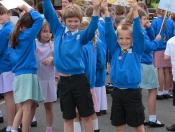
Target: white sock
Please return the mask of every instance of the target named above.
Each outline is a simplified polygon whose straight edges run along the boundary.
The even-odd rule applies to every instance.
[[[0,117],[2,117],[2,112],[0,110]]]
[[[32,120],[32,122],[36,121],[35,115]]]
[[[158,91],[157,95],[163,95],[164,92],[162,91]]]
[[[156,115],[149,115],[149,121],[154,122],[156,121]]]
[[[17,130],[13,130],[12,128],[11,132],[19,132]]]
[[[84,125],[83,121],[80,121],[81,132],[85,132]]]
[[[163,93],[164,95],[168,94],[168,90],[164,90]]]
[[[74,132],[81,132],[81,129],[80,122],[74,122]]]
[[[6,131],[11,131],[12,130],[12,126],[7,126]]]
[[[93,121],[94,130],[98,130],[98,118],[94,120]]]

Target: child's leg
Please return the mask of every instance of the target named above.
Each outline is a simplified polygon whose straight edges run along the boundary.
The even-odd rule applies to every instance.
[[[144,127],[144,125],[140,125],[140,126],[134,128],[136,132],[145,132]]]
[[[80,120],[80,116],[78,112],[76,112],[76,118],[74,120],[74,132],[82,132],[81,127]]]
[[[87,117],[81,117],[82,120],[84,124],[85,130],[87,132],[93,132],[94,130],[93,124],[91,116]]]
[[[125,132],[125,129],[126,125],[122,125],[120,126],[116,126],[116,132]]]
[[[170,86],[171,82],[170,75],[169,68],[164,68],[165,70],[165,82],[164,91],[164,95],[168,95],[168,93]]]
[[[93,122],[94,130],[95,131],[99,131],[98,123],[98,119],[96,113],[94,113],[91,117]]]
[[[22,119],[22,125],[23,123],[22,131],[24,132],[28,132],[29,127],[32,121],[32,119],[35,113],[36,107],[36,103],[31,100],[26,100],[28,101],[23,102],[21,107],[22,107],[23,116]]]
[[[64,123],[64,132],[72,132],[73,130],[73,119],[69,120],[66,120],[65,118]]]
[[[17,112],[14,119],[13,124],[12,130],[13,129],[14,130],[18,130],[18,126],[20,125],[22,119],[23,113],[22,112],[22,108],[23,107],[19,106],[20,107]]]
[[[158,96],[162,96],[163,95],[163,91],[164,79],[164,69],[162,68],[159,68],[157,69],[158,73],[159,86],[160,86],[158,89]]]
[[[51,102],[46,102],[48,103],[44,103],[46,114],[46,121],[47,127],[51,127],[53,122],[53,103]]]
[[[157,89],[156,88],[154,89],[149,89],[148,102],[147,101],[148,105],[149,115],[155,115],[156,113],[156,95]]]
[[[6,103],[5,102],[7,114],[8,120],[8,127],[12,127],[14,118],[16,113],[15,109],[15,105],[14,101],[13,92],[12,91],[2,94],[4,95],[4,99]],[[11,131],[10,129],[9,131]]]

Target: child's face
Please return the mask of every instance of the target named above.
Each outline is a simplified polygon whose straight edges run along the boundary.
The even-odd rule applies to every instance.
[[[72,32],[76,31],[79,27],[80,26],[80,22],[79,18],[75,17],[71,17],[73,18],[66,18],[65,23],[68,29]]]
[[[148,22],[147,16],[142,16],[141,19],[141,24],[142,28],[145,28],[146,26],[147,21]]]
[[[47,26],[41,30],[40,36],[40,40],[42,43],[46,43],[49,42],[50,38],[51,40],[52,34],[50,30],[49,26]]]
[[[63,9],[71,3],[67,0],[62,0],[62,7]]]
[[[127,49],[131,47],[132,43],[132,35],[131,31],[127,30],[120,30],[120,32],[119,30],[117,34],[118,36],[118,42],[121,48],[123,49]]]
[[[0,16],[0,24],[2,24],[2,25],[10,19],[10,14],[6,14],[8,13],[1,15]]]

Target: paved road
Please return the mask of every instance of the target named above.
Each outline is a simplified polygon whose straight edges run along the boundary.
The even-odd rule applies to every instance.
[[[159,120],[165,123],[165,126],[175,123],[175,107],[172,106],[172,99],[166,99],[168,100],[158,101],[157,102],[157,114],[158,120]],[[108,106],[107,115],[100,116],[99,119],[99,127],[101,132],[113,132],[115,131],[114,127],[110,124],[110,117],[111,111],[110,113],[111,101],[111,97],[108,93],[107,97],[108,101]],[[45,120],[45,112],[43,104],[44,103],[40,103],[39,107],[37,109],[36,113],[36,117],[38,122],[38,126],[36,128],[32,128],[32,132],[45,132],[46,125]],[[59,101],[58,101],[54,103],[54,117],[53,128],[53,132],[63,132],[63,122],[62,117],[59,106]],[[148,91],[147,90],[143,90],[142,92],[143,96],[143,101],[145,108],[145,115],[148,120],[148,111],[146,103]],[[147,126],[145,128],[146,132],[167,132],[165,127],[159,128],[151,128]],[[7,124],[7,120],[5,110],[5,105],[3,104],[4,105],[0,105],[0,110],[2,110],[3,115],[5,119],[5,122],[2,124],[0,124],[0,129],[1,129]],[[131,128],[128,126],[127,125],[126,132],[134,132],[133,128]],[[2,101],[3,100],[0,100],[0,104]],[[107,79],[108,81],[108,78]]]

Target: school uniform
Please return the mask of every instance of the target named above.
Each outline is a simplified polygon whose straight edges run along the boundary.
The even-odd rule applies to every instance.
[[[161,17],[159,17],[155,19],[152,22],[151,26],[153,29],[155,34],[153,35],[157,36],[159,33],[159,31],[162,38],[160,42],[159,40],[159,46],[154,53],[154,65],[156,68],[171,67],[171,65],[170,61],[165,60],[164,58],[164,54],[166,46],[167,41],[173,36],[174,36],[175,26],[174,22],[170,19],[166,17],[164,22],[166,26],[166,31],[165,33],[164,31],[164,26],[161,31],[160,33],[160,29],[162,24],[163,18]],[[166,35],[166,39],[164,39],[164,32],[165,34]]]
[[[92,16],[91,19],[90,23],[87,28],[86,30],[80,31],[77,30],[73,33],[68,30],[67,27],[63,26],[59,20],[58,21],[57,15],[54,9],[50,0],[43,0],[44,13],[45,17],[49,24],[51,29],[54,36],[54,64],[57,72],[68,75],[67,77],[61,76],[58,85],[60,92],[60,98],[61,110],[63,113],[63,118],[66,119],[74,119],[76,116],[75,106],[78,110],[79,111],[80,117],[86,117],[90,116],[95,113],[93,106],[92,96],[90,90],[90,85],[88,80],[85,74],[84,73],[85,67],[82,58],[82,46],[86,44],[90,41],[92,40],[95,35],[95,32],[97,28],[98,20],[98,16]]]
[[[93,102],[94,106],[95,111],[96,110],[98,109],[98,105],[97,98],[95,92],[95,88],[94,90],[95,85],[96,75],[95,76],[96,72],[96,67],[97,51],[97,44],[95,47],[92,41],[89,41],[88,44],[87,44],[82,47],[82,51],[83,55],[82,53],[83,62],[85,66],[85,73],[87,76],[90,84],[90,88],[92,95]]]
[[[146,34],[150,34],[154,32],[152,28],[147,28],[149,29],[144,30],[146,29],[142,30],[144,31],[145,41],[145,47],[144,54],[143,54],[141,59],[142,75],[142,80],[140,84],[140,88],[147,89],[151,89],[158,88],[159,86],[159,84],[157,74],[155,69],[153,65],[153,51],[155,51],[159,46],[159,41],[156,39],[155,39],[151,41],[150,38],[153,38],[153,36],[149,38],[150,37]]]
[[[55,71],[53,63],[51,62],[52,63],[48,65],[44,65],[43,62],[46,59],[53,56],[53,42],[51,41],[45,44],[43,44],[37,40],[36,41],[36,55],[38,66],[37,74],[39,79],[40,84],[45,98],[45,103],[48,102],[52,102],[56,101],[57,98],[56,91],[57,90],[55,80]]]
[[[10,63],[10,58],[8,52],[9,47],[8,49],[9,38],[8,38],[14,27],[11,22],[7,21],[4,25],[3,24],[0,30],[0,38],[1,42],[0,55],[0,83],[1,81],[0,86],[0,93],[4,93],[8,92],[13,91],[13,86],[14,76],[12,72],[11,73],[12,68],[11,61]]]
[[[97,95],[98,106],[98,110],[97,108],[96,112],[100,112],[102,110],[107,110],[107,103],[106,90],[105,86],[106,76],[106,65],[105,67],[106,61],[106,51],[107,47],[105,43],[103,43],[97,36],[97,42],[98,46],[97,51],[97,57],[96,74],[95,89],[96,97]]]
[[[37,75],[37,69],[38,69],[35,52],[36,48],[36,44],[35,39],[38,34],[40,30],[42,25],[43,19],[40,15],[40,14],[35,11],[31,9],[29,12],[34,22],[32,26],[32,27],[20,32],[18,38],[18,42],[17,46],[14,47],[16,48],[10,48],[10,55],[11,61],[13,68],[12,67],[12,72],[15,73],[14,88],[14,97],[15,103],[20,103],[30,99],[36,102],[40,102],[44,100],[43,93],[40,86]]]
[[[142,29],[140,24],[140,20],[139,17],[133,19],[133,31],[132,35],[133,39],[133,44],[129,49],[128,48],[126,53],[123,52],[117,41],[117,39],[115,31],[110,17],[105,17],[106,27],[105,26],[106,35],[105,33],[106,41],[109,51],[112,57],[111,60],[111,71],[110,76],[112,81],[114,85],[114,90],[111,95],[113,100],[112,99],[111,118],[111,124],[115,126],[120,126],[126,124],[127,124],[132,127],[137,127],[143,124],[144,122],[144,108],[142,102],[141,91],[140,93],[139,85],[141,81],[141,63],[140,65],[142,55],[144,52],[144,37]]]

